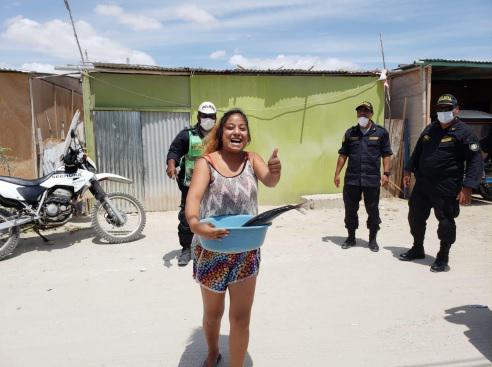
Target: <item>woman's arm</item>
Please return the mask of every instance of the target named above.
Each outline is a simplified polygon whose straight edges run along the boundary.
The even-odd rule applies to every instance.
[[[208,165],[205,159],[198,159],[195,165],[192,178],[185,205],[185,215],[191,230],[194,233],[209,239],[216,239],[221,238],[227,235],[228,231],[224,229],[217,229],[212,225],[208,223],[200,223],[199,213],[200,205],[204,194],[210,183],[210,174]]]
[[[278,149],[276,148],[273,152],[269,159],[266,165],[264,161],[257,153],[250,152],[250,158],[252,162],[253,169],[257,177],[265,186],[270,187],[274,187],[278,183],[280,179],[281,169],[281,163],[278,157]]]

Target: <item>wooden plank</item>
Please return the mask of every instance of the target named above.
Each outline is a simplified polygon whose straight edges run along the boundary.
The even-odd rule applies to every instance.
[[[385,121],[389,135],[390,142],[393,152],[391,159],[391,168],[390,183],[382,193],[383,197],[399,197],[402,192],[401,188],[403,164],[403,146],[404,124],[403,120],[399,119],[393,119]]]
[[[38,173],[39,177],[42,177],[43,175],[43,169],[44,149],[44,145],[42,135],[41,128],[37,128],[37,134],[39,154],[39,166]]]

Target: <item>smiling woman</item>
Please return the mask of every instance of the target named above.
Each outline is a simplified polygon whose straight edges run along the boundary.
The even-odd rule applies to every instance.
[[[229,289],[230,299],[229,317],[231,326],[230,335],[230,366],[242,366],[248,345],[250,317],[260,260],[260,249],[236,253],[217,252],[207,250],[202,247],[198,237],[215,240],[224,238],[230,234],[226,228],[216,228],[210,223],[199,221],[208,217],[246,214],[257,215],[257,179],[269,187],[275,186],[280,178],[281,165],[275,149],[270,158],[267,165],[258,154],[244,151],[251,138],[247,116],[238,108],[226,112],[219,123],[209,135],[210,139],[207,144],[206,153],[196,164],[185,207],[186,215],[190,228],[195,234],[193,241],[193,276],[201,286],[204,313],[203,328],[208,346],[208,357],[202,366],[215,366],[221,358],[218,345],[221,319],[224,309],[225,292]]]

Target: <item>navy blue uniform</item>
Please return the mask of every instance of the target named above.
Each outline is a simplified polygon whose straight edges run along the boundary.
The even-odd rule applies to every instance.
[[[367,227],[371,230],[377,231],[381,222],[378,209],[379,201],[381,173],[381,158],[392,155],[388,132],[385,128],[372,122],[372,125],[366,134],[363,134],[359,126],[357,125],[350,128],[345,133],[341,147],[337,153],[348,157],[348,163],[345,175],[343,194],[345,209],[345,225],[347,229],[354,230],[358,228],[358,215],[359,203],[364,193],[364,202],[368,216]]]
[[[427,220],[430,214],[430,210],[434,208],[435,215],[439,222],[438,229],[438,235],[443,251],[448,251],[450,247],[456,240],[456,228],[455,219],[459,214],[459,204],[457,197],[463,186],[474,189],[478,187],[483,173],[483,165],[478,140],[469,127],[457,118],[448,128],[443,129],[438,121],[434,121],[424,129],[417,143],[405,170],[415,173],[416,182],[409,201],[409,221],[411,232],[414,238],[414,245],[423,246]]]
[[[181,193],[181,197],[180,210],[178,214],[178,218],[179,222],[178,227],[178,235],[180,243],[183,248],[189,248],[191,245],[193,234],[186,219],[185,212],[185,204],[189,188],[183,184],[185,173],[184,165],[182,163],[182,158],[188,153],[189,147],[189,131],[203,139],[204,135],[202,130],[197,124],[193,127],[183,129],[175,138],[171,144],[167,156],[166,162],[173,159],[177,168],[181,163],[181,168],[177,178],[177,183]]]

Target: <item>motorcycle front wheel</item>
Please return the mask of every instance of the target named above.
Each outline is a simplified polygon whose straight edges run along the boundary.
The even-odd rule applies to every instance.
[[[1,260],[10,255],[18,244],[20,231],[18,226],[5,229],[0,231],[0,260]],[[0,223],[6,222],[11,215],[11,213],[4,209],[0,209]]]
[[[92,221],[92,225],[99,237],[111,243],[119,243],[130,242],[139,239],[146,223],[146,215],[142,204],[137,199],[130,195],[125,193],[111,193],[106,195],[113,206],[123,218],[123,223],[118,223],[113,213],[107,211],[102,202],[97,202],[94,207],[91,215]]]

